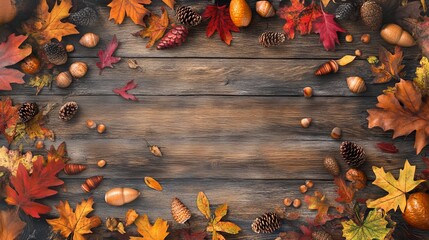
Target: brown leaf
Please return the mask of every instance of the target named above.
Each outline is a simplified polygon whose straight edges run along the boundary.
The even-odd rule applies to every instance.
[[[396,45],[395,50],[393,55],[387,50],[383,47],[380,48],[379,55],[379,60],[381,65],[377,67],[373,65],[371,67],[372,72],[375,77],[372,83],[384,83],[389,82],[392,78],[396,79],[400,79],[402,75],[402,71],[405,65],[401,65],[403,58],[403,53],[400,47]]]
[[[341,203],[350,203],[353,201],[354,197],[355,189],[351,186],[347,186],[347,185],[344,179],[340,177],[335,177],[334,180],[335,183],[338,187],[337,194],[338,192],[339,197],[338,197],[334,200]]]
[[[134,23],[139,25],[146,26],[143,20],[145,16],[151,12],[145,8],[143,4],[150,4],[152,0],[114,0],[107,5],[111,8],[109,20],[114,19],[115,24],[122,24],[123,21],[126,15],[130,17]]]
[[[331,218],[328,214],[329,208],[331,207],[327,201],[326,196],[321,194],[321,193],[316,191],[314,195],[314,196],[305,195],[304,200],[307,204],[308,205],[308,209],[313,210],[317,210],[318,212],[313,222],[317,225],[322,225],[326,223],[326,221],[330,220]]]
[[[162,7],[161,6],[161,11],[162,13],[161,18],[159,15],[152,13],[150,17],[149,18],[148,23],[149,27],[147,27],[144,29],[138,32],[133,34],[135,36],[141,36],[142,38],[146,38],[146,37],[150,39],[145,48],[149,48],[153,46],[156,41],[160,39],[163,35],[169,24],[169,20],[167,11]]]
[[[5,240],[11,240],[18,239],[19,234],[20,235],[24,228],[26,224],[25,222],[22,222],[18,215],[18,211],[10,210],[2,210],[4,211],[0,211],[0,239]]]

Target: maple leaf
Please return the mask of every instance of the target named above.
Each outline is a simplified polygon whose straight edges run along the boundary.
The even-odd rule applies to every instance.
[[[340,177],[335,177],[334,180],[335,183],[338,187],[337,194],[338,192],[339,197],[338,197],[334,200],[341,203],[350,203],[353,201],[355,192],[356,189],[351,186],[347,186],[347,185],[344,179]]]
[[[45,86],[50,87],[53,80],[53,76],[50,74],[43,74],[39,75],[31,77],[29,82],[28,83],[29,86],[37,88],[36,89],[36,94],[37,96],[40,92]]]
[[[327,51],[331,51],[335,50],[335,43],[339,44],[339,41],[337,32],[345,32],[345,29],[344,29],[337,23],[334,21],[335,15],[325,13],[322,9],[322,15],[315,19],[313,23],[314,28],[314,32],[319,34],[320,36],[320,40]]]
[[[62,185],[64,182],[55,176],[64,168],[64,163],[60,162],[50,162],[45,167],[43,157],[39,156],[37,160],[33,164],[33,171],[30,176],[23,164],[20,164],[18,168],[16,176],[11,176],[10,181],[11,185],[6,186],[6,195],[7,197],[5,201],[10,205],[14,205],[20,207],[27,214],[35,218],[40,218],[40,214],[50,213],[51,207],[32,201],[54,195],[58,192],[49,188],[49,187]]]
[[[48,224],[51,225],[54,231],[60,231],[61,235],[69,240],[69,236],[72,235],[72,239],[71,237],[70,240],[83,240],[87,239],[82,235],[92,233],[91,229],[97,227],[101,224],[101,219],[97,216],[87,217],[89,213],[90,213],[94,210],[92,206],[94,202],[92,198],[87,199],[89,200],[84,200],[76,206],[76,212],[72,209],[67,201],[64,202],[60,201],[60,204],[56,207],[60,215],[60,217],[56,219],[47,219]]]
[[[384,83],[389,82],[392,78],[396,79],[400,79],[401,76],[403,76],[402,70],[404,69],[405,65],[401,65],[403,58],[403,53],[400,47],[396,46],[393,55],[387,50],[383,47],[380,47],[379,54],[379,60],[381,64],[380,66],[371,65],[371,71],[375,77],[372,83]]]
[[[163,240],[169,235],[168,228],[169,227],[168,222],[160,218],[158,218],[152,226],[149,221],[148,217],[146,214],[142,216],[139,216],[135,221],[134,223],[137,227],[137,231],[144,237],[130,237],[130,240]]]
[[[146,26],[143,20],[145,16],[151,12],[145,8],[143,4],[150,4],[152,0],[114,0],[107,5],[111,8],[109,20],[114,19],[115,24],[122,24],[123,21],[126,15],[131,18],[134,23],[139,25]]]
[[[133,81],[135,80],[130,80],[126,85],[121,88],[114,89],[113,92],[119,95],[125,99],[128,100],[138,101],[137,96],[136,98],[133,94],[129,94],[128,91],[136,88],[137,86],[137,84]]]
[[[114,52],[115,52],[118,46],[118,42],[116,36],[115,34],[112,39],[109,43],[106,49],[107,50],[99,50],[98,55],[100,62],[95,63],[100,70],[100,74],[101,74],[101,70],[107,67],[113,68],[112,64],[114,64],[120,61],[122,59],[119,57],[114,57],[112,56]]]
[[[392,92],[387,92],[378,96],[377,108],[366,110],[369,114],[368,119],[368,128],[380,127],[385,131],[394,130],[393,138],[410,134],[416,130],[416,134],[414,148],[416,149],[417,155],[428,144],[429,138],[425,135],[429,133],[429,120],[427,117],[429,113],[429,98],[426,98],[423,102],[421,93],[419,92],[411,81],[402,80],[395,85],[396,91]]]
[[[17,107],[16,107],[12,105],[12,101],[9,97],[7,98],[3,98],[0,104],[0,133],[3,134],[8,141],[8,143],[12,143],[14,136],[14,134],[10,135],[6,133],[6,129],[15,127],[17,123],[19,118],[18,111]]]
[[[322,225],[326,223],[327,221],[331,220],[336,217],[329,214],[328,215],[329,208],[333,207],[328,203],[328,202],[325,195],[317,191],[316,191],[313,196],[305,195],[304,200],[307,204],[308,205],[308,209],[313,210],[317,210],[318,212],[314,220],[314,224],[318,225]]]
[[[22,221],[19,217],[18,212],[13,210],[4,210],[0,211],[0,239],[5,240],[11,240],[18,239],[18,237],[21,233],[25,227],[26,223]]]
[[[25,123],[21,123],[17,124],[15,131],[17,136],[21,136],[22,137],[26,135],[32,140],[39,139],[43,140],[47,138],[53,141],[55,136],[53,131],[49,129],[44,126],[47,120],[47,115],[50,111],[49,106],[46,106],[43,111],[39,111],[39,113],[32,119],[29,122]],[[19,140],[19,137],[15,137],[15,140]]]
[[[22,60],[26,57],[31,54],[33,48],[29,45],[25,45],[22,49],[18,47],[28,38],[25,36],[16,36],[12,34],[8,37],[7,41],[0,44],[0,90],[12,90],[11,83],[23,84],[24,82],[23,78],[25,74],[15,69],[6,68],[4,67],[12,65]]]
[[[149,48],[153,46],[155,42],[161,38],[164,34],[169,24],[168,12],[162,7],[161,8],[161,12],[162,12],[161,16],[152,13],[150,17],[149,16],[148,25],[150,26],[138,32],[132,34],[135,36],[139,36],[143,38],[149,38],[149,40],[145,48]]]
[[[60,161],[65,163],[70,159],[67,157],[67,153],[66,144],[67,143],[63,142],[58,146],[57,150],[52,144],[47,154],[47,162],[55,162]]]
[[[415,72],[416,76],[413,81],[414,81],[414,83],[419,89],[423,96],[428,96],[429,94],[429,59],[423,56],[420,62],[421,67],[417,67]]]
[[[357,224],[352,220],[342,222],[343,228],[343,236],[347,240],[362,239],[385,239],[386,235],[393,229],[387,227],[389,222],[385,219],[385,215],[380,211],[375,209],[370,211],[365,219],[362,224]]]
[[[206,20],[210,19],[209,23],[206,30],[206,37],[210,37],[217,31],[222,41],[223,41],[228,45],[230,45],[233,37],[232,36],[231,31],[235,32],[239,32],[239,27],[235,26],[231,19],[229,12],[229,8],[225,5],[221,6],[212,5],[208,5],[202,15],[203,19]]]
[[[409,164],[408,160],[405,161],[404,168],[400,170],[399,177],[397,181],[390,172],[385,173],[383,167],[379,167],[373,166],[372,168],[376,178],[373,183],[373,184],[378,186],[384,190],[388,192],[388,195],[375,200],[367,200],[367,208],[381,208],[387,212],[392,209],[396,211],[399,205],[400,210],[403,212],[405,211],[406,203],[406,193],[412,190],[426,180],[421,180],[415,181],[414,176],[416,167]]]
[[[28,152],[25,154],[23,156],[19,150],[9,150],[4,146],[3,145],[0,149],[0,166],[7,168],[11,173],[14,176],[16,176],[19,165],[22,164],[25,168],[27,170],[32,173],[33,164],[33,160],[37,160],[38,156],[33,156],[31,152]]]
[[[62,0],[60,4],[56,0],[50,13],[49,11],[49,7],[46,0],[41,0],[37,8],[36,12],[36,16],[23,24],[23,30],[32,36],[38,43],[40,45],[47,43],[54,38],[61,42],[63,36],[71,35],[75,34],[79,34],[75,27],[75,25],[70,23],[61,21],[69,16],[69,12],[72,7],[72,0]]]

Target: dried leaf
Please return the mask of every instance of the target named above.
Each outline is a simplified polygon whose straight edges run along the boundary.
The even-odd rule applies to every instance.
[[[429,59],[423,56],[420,62],[421,67],[417,67],[415,72],[416,76],[413,81],[414,81],[414,84],[418,87],[420,91],[423,96],[428,96],[429,94]]]
[[[137,86],[137,84],[133,81],[135,80],[130,80],[126,85],[121,88],[114,89],[113,92],[119,95],[125,99],[128,100],[138,101],[137,96],[136,98],[133,94],[129,94],[128,91],[136,88]]]
[[[382,151],[388,153],[397,153],[399,151],[394,144],[390,143],[382,142],[378,143],[375,145]]]
[[[415,33],[417,40],[418,43],[421,49],[424,56],[428,58],[429,58],[429,17],[425,17],[422,22],[417,22],[415,25]]]
[[[21,233],[25,227],[26,223],[24,222],[19,218],[18,211],[10,210],[4,210],[0,211],[0,239],[5,240],[13,240],[18,239],[18,237]]]
[[[12,90],[11,83],[24,84],[23,78],[25,74],[15,69],[5,67],[15,64],[23,59],[27,56],[31,54],[33,48],[29,45],[24,45],[22,49],[18,47],[27,39],[27,36],[15,36],[15,34],[10,34],[7,41],[0,44],[0,90]]]
[[[202,15],[203,19],[206,20],[210,19],[209,23],[206,30],[206,37],[210,37],[217,31],[222,41],[223,41],[228,45],[230,45],[233,37],[232,36],[231,31],[235,32],[239,32],[239,27],[235,26],[230,17],[229,8],[225,5],[221,6],[213,5],[208,5]]]
[[[379,62],[378,57],[374,56],[369,56],[367,59],[368,63],[373,64],[378,64]]]
[[[131,237],[130,240],[164,240],[167,236],[169,234],[168,229],[169,226],[167,222],[159,217],[152,226],[150,223],[147,215],[146,214],[142,216],[140,216],[136,219],[135,224],[137,227],[137,231],[144,237]]]
[[[380,47],[379,56],[379,60],[381,64],[380,66],[371,65],[372,72],[375,77],[372,83],[384,83],[389,82],[392,78],[396,79],[400,79],[403,75],[402,71],[406,65],[401,65],[403,58],[403,53],[400,47],[396,45],[394,54],[392,54],[387,50],[383,47]]]
[[[169,24],[168,12],[162,7],[161,6],[161,11],[162,13],[161,18],[159,15],[152,13],[150,17],[149,16],[148,24],[149,26],[142,30],[133,34],[135,36],[139,36],[143,38],[149,38],[149,42],[147,43],[146,48],[149,48],[153,46],[155,42],[161,38],[164,34]]]
[[[341,59],[335,61],[341,66],[344,66],[349,64],[355,60],[356,56],[352,55],[346,55],[341,58]]]
[[[98,55],[100,62],[95,63],[100,70],[100,74],[101,74],[101,70],[107,67],[113,68],[113,64],[114,64],[120,61],[121,59],[120,57],[116,57],[112,56],[113,54],[116,50],[119,44],[117,40],[116,35],[114,35],[112,39],[109,43],[106,49],[107,50],[99,50]]]
[[[370,211],[362,224],[357,224],[352,220],[344,221],[342,222],[343,228],[343,236],[347,240],[362,239],[385,239],[386,235],[393,229],[387,227],[388,223],[385,219],[385,215],[380,211],[375,209]]]
[[[367,200],[367,208],[381,208],[387,212],[392,209],[396,211],[399,205],[400,210],[403,212],[405,211],[406,203],[406,194],[412,190],[416,187],[425,180],[414,181],[414,176],[416,167],[409,164],[408,160],[405,161],[404,168],[400,170],[399,177],[397,181],[390,172],[386,173],[382,166],[381,168],[374,166],[372,168],[376,178],[373,183],[373,184],[378,186],[389,193],[385,196],[375,200]]]
[[[408,135],[416,130],[416,134],[414,148],[416,149],[417,155],[428,143],[429,139],[426,133],[426,129],[429,125],[429,121],[426,116],[429,112],[429,98],[426,98],[423,102],[421,93],[419,92],[411,81],[402,80],[396,84],[396,92],[388,92],[378,96],[378,101],[377,108],[366,110],[369,114],[368,121],[368,128],[380,127],[385,131],[394,130],[393,138],[401,136]]]
[[[39,157],[35,156],[33,157],[32,152],[28,152],[22,156],[20,151],[18,150],[9,150],[4,146],[0,148],[0,166],[7,168],[11,173],[14,176],[16,176],[19,165],[22,164],[25,168],[27,170],[32,173],[33,164],[33,160],[35,160]]]
[[[331,207],[327,201],[326,196],[316,191],[314,196],[305,195],[304,200],[307,204],[308,205],[308,209],[313,210],[317,210],[318,212],[313,222],[317,225],[322,225],[326,223],[326,221],[330,220],[333,218],[328,215],[329,208]]]
[[[44,126],[47,119],[46,115],[47,113],[42,110],[31,120],[25,124],[20,124],[18,124],[17,129],[17,133],[19,134],[18,130],[19,126],[20,125],[24,125],[25,126],[24,130],[28,137],[33,140],[38,139],[45,140],[43,139],[47,138],[53,141],[55,136],[53,131],[45,127]]]
[[[345,32],[346,30],[342,28],[339,24],[335,22],[335,16],[331,14],[325,13],[322,9],[322,15],[315,19],[313,23],[314,28],[314,32],[319,34],[320,36],[320,40],[327,51],[334,51],[335,49],[335,44],[339,44],[339,41],[337,32]]]
[[[60,217],[56,219],[48,219],[47,221],[52,227],[54,231],[59,231],[63,237],[68,238],[71,236],[70,240],[83,240],[87,239],[83,236],[86,234],[92,233],[91,229],[97,227],[101,224],[101,219],[97,216],[87,217],[89,213],[90,213],[94,210],[92,206],[94,202],[92,198],[87,199],[89,200],[84,200],[76,206],[76,212],[72,209],[67,201],[64,202],[60,201],[60,204],[56,207],[60,215]]]
[[[340,177],[335,177],[334,180],[335,183],[338,187],[337,192],[339,196],[334,200],[341,203],[350,203],[352,202],[354,198],[355,190],[352,186],[347,186],[347,185],[344,179]]]
[[[321,0],[321,2],[322,2],[324,7],[327,7],[330,2],[330,0]]]
[[[116,218],[108,217],[106,220],[106,227],[109,231],[113,232],[116,231],[122,234],[124,234],[126,233],[125,228],[123,223]]]
[[[146,185],[151,188],[158,191],[162,191],[163,188],[162,187],[159,182],[154,179],[155,178],[149,177],[145,177],[144,180]]]
[[[210,205],[209,201],[207,197],[204,193],[205,192],[199,192],[197,199],[197,206],[200,211],[206,218],[206,219],[210,219],[211,217]]]
[[[42,74],[40,75],[32,76],[29,81],[28,85],[32,87],[36,87],[36,95],[38,95],[42,89],[46,86],[50,87],[53,80],[53,76],[50,74]]]
[[[203,231],[197,232],[192,232],[192,233],[189,231],[183,231],[182,235],[183,239],[184,240],[202,240],[206,239],[207,233]]]
[[[134,223],[138,216],[139,216],[137,212],[133,209],[129,209],[126,214],[125,219],[125,226],[128,226]]]
[[[14,129],[19,119],[18,111],[17,107],[12,105],[12,101],[9,97],[7,98],[3,98],[0,104],[0,134],[3,134],[8,141],[8,144],[12,142],[15,134],[10,135],[6,133],[6,129]]]
[[[167,6],[174,10],[174,6],[176,2],[175,0],[162,0]]]
[[[122,24],[123,21],[126,15],[131,18],[134,23],[139,25],[146,26],[143,20],[145,16],[151,12],[145,8],[143,4],[150,4],[152,0],[114,0],[107,5],[111,8],[109,20],[114,19],[115,24]]]
[[[72,7],[72,0],[62,0],[60,4],[58,4],[57,0],[54,1],[54,5],[50,13],[49,11],[49,7],[46,0],[41,0],[37,8],[36,12],[36,16],[31,19],[23,24],[24,31],[31,35],[38,43],[40,46],[48,42],[52,39],[56,39],[61,42],[63,36],[71,35],[80,33],[75,29],[75,25],[68,22],[63,22],[61,21],[69,16],[69,11]]]
[[[426,180],[429,180],[429,158],[427,157],[423,157],[422,159],[423,161],[426,165],[426,169],[422,171],[422,173]]]
[[[47,162],[55,162],[60,161],[65,163],[70,160],[67,156],[66,142],[62,142],[58,147],[56,150],[52,144],[47,154]]]
[[[134,69],[141,68],[137,62],[137,60],[133,59],[128,59],[127,62],[128,66],[130,67],[128,68]]]
[[[163,155],[160,149],[161,148],[156,145],[150,145],[149,148],[150,152],[155,156],[158,157],[162,157]]]

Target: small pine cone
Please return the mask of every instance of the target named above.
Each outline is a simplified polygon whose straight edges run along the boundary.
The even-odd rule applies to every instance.
[[[79,26],[83,26],[87,27],[88,26],[94,26],[98,19],[98,16],[97,11],[90,7],[86,7],[74,13],[71,13],[68,20],[72,23]]]
[[[73,118],[73,116],[77,113],[78,107],[77,103],[75,102],[67,102],[60,108],[59,113],[59,117],[61,120],[68,121]]]
[[[355,14],[358,9],[358,3],[354,2],[349,2],[341,4],[337,7],[337,8],[335,12],[335,18],[339,20],[345,20],[349,19]]]
[[[184,25],[191,26],[196,26],[200,24],[202,19],[201,15],[196,12],[189,7],[187,6],[181,6],[176,9],[176,17],[179,22]]]
[[[63,44],[62,43],[52,42],[44,45],[44,50],[46,54],[47,58],[49,62],[55,65],[61,65],[66,63],[68,58],[66,50]]]
[[[182,224],[189,220],[191,216],[191,213],[189,209],[177,198],[173,198],[171,205],[171,213],[175,221]]]
[[[377,3],[373,1],[366,1],[362,6],[360,12],[363,23],[374,31],[378,31],[381,27],[383,19],[383,10],[381,6]]]
[[[328,233],[322,230],[318,231],[316,231],[312,233],[312,239],[315,240],[333,240],[332,236]]]
[[[259,38],[259,42],[262,46],[267,47],[278,45],[279,45],[284,42],[285,42],[286,38],[285,34],[284,33],[274,32],[269,31],[261,34]]]
[[[345,141],[340,145],[340,152],[343,158],[347,163],[350,167],[357,168],[362,165],[365,161],[366,155],[364,149],[360,146],[353,142]]]
[[[157,46],[158,50],[162,49],[171,48],[178,46],[179,46],[185,41],[188,34],[188,30],[185,26],[179,25],[180,26],[175,26],[162,38]]]
[[[35,103],[31,103],[27,102],[22,104],[18,111],[19,118],[21,122],[25,123],[29,121],[35,117],[39,111],[38,105]]]
[[[276,213],[270,212],[259,217],[254,220],[251,226],[252,230],[256,233],[271,233],[275,231],[280,228],[281,224],[281,221],[279,217]]]
[[[340,174],[340,168],[338,163],[336,159],[333,157],[328,156],[327,158],[326,156],[323,162],[325,168],[331,175],[335,176],[339,176]]]

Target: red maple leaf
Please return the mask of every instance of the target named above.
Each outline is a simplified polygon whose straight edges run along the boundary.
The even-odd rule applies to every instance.
[[[99,50],[98,55],[100,62],[97,62],[96,64],[99,69],[100,67],[100,73],[101,75],[101,70],[107,67],[113,68],[112,64],[119,62],[122,59],[119,57],[114,57],[112,56],[113,54],[116,50],[118,46],[118,42],[115,34],[112,39],[109,43],[106,49],[107,50]]]
[[[334,21],[335,16],[331,14],[325,13],[322,9],[322,15],[317,18],[313,23],[314,27],[314,32],[319,34],[320,36],[320,40],[327,51],[331,51],[335,50],[335,43],[339,44],[338,36],[337,32],[345,32],[345,29],[344,29],[337,23]]]
[[[337,192],[339,196],[334,200],[341,203],[350,203],[352,202],[354,198],[355,190],[353,187],[347,185],[344,179],[340,177],[335,177],[334,180],[335,184],[339,187],[338,188]]]
[[[48,162],[46,166],[42,165],[44,161],[43,157],[39,157],[33,164],[33,173],[30,175],[22,164],[19,165],[16,176],[10,176],[10,185],[6,186],[6,195],[7,197],[5,201],[10,205],[14,205],[20,207],[27,214],[35,218],[40,218],[40,214],[45,214],[51,211],[51,207],[38,203],[32,200],[40,199],[54,195],[58,192],[49,188],[49,187],[62,185],[64,182],[56,176],[64,167],[64,162],[60,161]]]
[[[134,89],[138,86],[136,85],[138,84],[134,83],[134,80],[131,80],[123,87],[122,88],[114,89],[113,92],[119,95],[125,99],[129,100],[138,101],[137,97],[136,97],[132,94],[130,94],[126,91]]]
[[[228,45],[230,45],[232,40],[232,35],[230,31],[239,32],[239,28],[234,25],[230,17],[229,12],[229,8],[225,6],[208,5],[202,15],[203,19],[211,19],[207,27],[206,32],[207,37],[211,37],[215,31],[219,31],[218,32],[222,41],[223,41]]]
[[[18,117],[18,112],[17,107],[13,106],[12,104],[12,100],[9,98],[4,98],[0,103],[0,134],[3,134],[10,144],[13,140],[14,136],[11,136],[6,133],[6,129],[10,128],[15,127],[18,121],[19,115]]]

